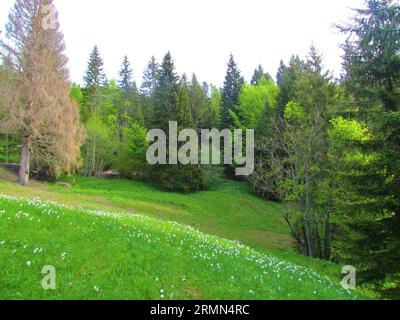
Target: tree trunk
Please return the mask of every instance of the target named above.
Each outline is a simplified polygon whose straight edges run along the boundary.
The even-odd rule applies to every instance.
[[[5,158],[5,162],[8,163],[9,163],[9,136],[10,135],[6,134],[6,147]]]
[[[19,183],[23,186],[27,186],[29,182],[30,166],[30,161],[31,151],[30,142],[28,138],[24,139],[24,140],[21,152],[20,166],[19,173],[19,180],[18,178]]]
[[[312,244],[310,226],[310,202],[309,195],[310,179],[308,175],[306,175],[306,195],[305,216],[305,233],[307,246],[308,256],[313,257],[314,257],[314,254]]]

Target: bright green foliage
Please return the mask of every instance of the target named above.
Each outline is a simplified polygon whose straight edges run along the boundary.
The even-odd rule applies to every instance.
[[[146,139],[147,129],[138,124],[134,123],[128,128],[122,128],[122,141],[117,148],[116,156],[112,158],[113,167],[124,177],[132,178],[141,180],[147,178],[149,174],[149,169],[146,160],[146,154],[148,146],[148,143]]]
[[[112,123],[107,124],[95,114],[86,124],[86,141],[83,147],[84,167],[83,166],[84,175],[89,176],[97,176],[101,174],[107,163],[110,163],[110,156],[115,145],[113,141],[114,133],[112,129]],[[109,122],[112,122],[111,117]]]
[[[244,85],[241,91],[239,99],[239,104],[236,109],[236,112],[232,111],[230,113],[235,122],[235,128],[240,129],[252,129],[256,128],[257,123],[267,108],[274,108],[276,104],[276,100],[279,90],[277,86],[274,83],[272,79],[268,80],[261,76],[256,86],[250,85]]]
[[[220,91],[216,86],[212,85],[211,84],[210,89],[211,93],[210,94],[209,105],[210,103],[210,118],[208,121],[211,125],[212,128],[216,128],[219,126],[220,120],[220,108],[222,99],[222,95]]]

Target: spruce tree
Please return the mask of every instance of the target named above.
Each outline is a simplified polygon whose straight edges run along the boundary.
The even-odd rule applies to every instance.
[[[195,74],[193,74],[190,89],[190,107],[194,126],[198,129],[202,129],[206,127],[206,121],[208,109],[208,102],[203,88],[200,84]]]
[[[126,55],[123,60],[119,74],[119,78],[118,82],[119,88],[121,92],[121,100],[118,107],[119,111],[118,112],[119,123],[121,127],[129,127],[129,123],[131,122],[132,118],[139,118],[133,120],[138,120],[142,118],[141,113],[140,107],[138,101],[138,94],[136,84],[133,78],[133,71],[130,64],[129,60]]]
[[[135,81],[133,79],[133,71],[130,64],[129,60],[127,56],[124,56],[123,60],[119,74],[119,78],[118,82],[119,86],[123,91],[124,94],[126,98],[128,98],[131,92],[136,90],[137,89]]]
[[[222,90],[222,94],[221,109],[220,113],[221,117],[221,121],[220,125],[221,129],[230,128],[234,128],[234,122],[230,114],[230,110],[234,111],[239,102],[239,95],[242,87],[244,83],[244,80],[232,54],[231,54],[229,59],[227,73],[225,78],[224,85]]]
[[[104,64],[99,52],[98,46],[95,45],[90,55],[86,72],[84,78],[84,84],[85,88],[99,87],[105,85],[107,81],[106,76],[104,72]]]
[[[98,111],[100,105],[104,99],[104,89],[107,83],[106,76],[104,70],[104,64],[99,52],[97,44],[93,49],[90,55],[88,63],[87,69],[84,76],[83,101],[81,108],[81,116],[83,123],[87,123],[88,120]]]
[[[267,72],[264,72],[264,70],[262,66],[260,64],[257,69],[255,69],[251,82],[252,87],[253,86],[257,86],[258,85],[261,78],[263,77],[267,80],[272,80],[271,74],[270,76]]]
[[[400,6],[396,1],[386,0],[367,0],[364,8],[356,10],[355,18],[347,25],[339,26],[340,30],[346,34],[348,39],[344,46],[345,53],[344,60],[346,89],[354,96],[355,104],[351,110],[360,110],[356,112],[349,112],[348,118],[352,119],[356,116],[359,121],[367,127],[369,139],[358,145],[360,153],[354,162],[349,164],[342,172],[343,178],[342,203],[347,204],[342,209],[341,225],[347,232],[342,239],[339,255],[343,258],[351,257],[348,261],[357,267],[360,280],[382,285],[386,282],[399,283],[400,245],[400,101]],[[393,288],[398,298],[400,294],[399,286]],[[349,145],[347,149],[352,150],[354,146]]]
[[[156,88],[157,84],[159,68],[159,66],[154,56],[152,56],[143,75],[142,85],[140,90],[143,95],[148,97],[152,96]]]
[[[153,125],[157,128],[162,129],[167,132],[169,125],[169,121],[173,121],[176,120],[178,101],[178,82],[179,78],[175,71],[175,66],[169,51],[165,56],[159,70],[157,80],[157,85],[155,89],[155,105]]]
[[[155,92],[155,112],[154,127],[169,132],[169,121],[176,121],[178,124],[178,131],[185,129],[194,128],[190,106],[190,93],[185,75],[179,80],[178,76],[175,71],[175,67],[170,53],[168,52],[163,59],[158,76],[157,86]],[[187,165],[177,164],[157,165],[154,171],[154,178],[159,181],[162,186],[170,190],[176,190],[187,191],[203,189],[205,184],[203,174],[201,168],[198,164],[189,164]],[[169,150],[167,150],[168,159],[170,157]],[[178,151],[182,144],[178,143]],[[171,143],[168,138],[168,144]]]

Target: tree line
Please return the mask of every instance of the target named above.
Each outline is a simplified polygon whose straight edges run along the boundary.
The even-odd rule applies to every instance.
[[[101,175],[105,170],[116,170],[122,177],[154,181],[168,190],[195,191],[206,189],[216,170],[202,165],[150,166],[146,163],[147,131],[152,128],[168,129],[168,121],[178,121],[178,129],[256,129],[255,172],[246,180],[252,190],[267,200],[281,203],[282,212],[293,236],[298,251],[307,256],[357,266],[359,281],[389,293],[399,294],[400,224],[400,6],[392,0],[366,0],[363,8],[355,10],[353,19],[347,24],[336,26],[348,39],[341,45],[344,51],[342,77],[336,80],[324,69],[323,58],[313,46],[306,57],[292,56],[288,63],[281,62],[275,81],[261,66],[256,69],[250,83],[246,83],[233,56],[229,60],[223,88],[200,81],[194,74],[190,79],[176,72],[172,55],[168,52],[159,64],[153,56],[149,61],[139,88],[133,79],[133,71],[128,57],[124,57],[118,79],[108,81],[104,71],[104,64],[97,46],[91,52],[82,87],[69,82],[63,38],[59,29],[44,30],[41,24],[43,17],[42,6],[53,1],[37,1],[17,0],[6,29],[8,42],[2,42],[2,62],[0,70],[0,129],[3,161],[20,161],[19,183],[26,185],[31,172],[40,177],[56,178],[69,173],[78,173],[89,177]],[[232,179],[234,166],[224,166],[223,175]]]

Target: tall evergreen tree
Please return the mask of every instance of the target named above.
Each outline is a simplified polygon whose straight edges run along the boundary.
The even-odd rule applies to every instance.
[[[210,110],[208,108],[208,102],[203,88],[200,84],[195,74],[193,74],[190,89],[190,107],[194,126],[198,129],[206,128],[206,122],[207,114]]]
[[[126,98],[128,98],[131,92],[135,90],[136,90],[136,84],[134,80],[133,79],[133,71],[131,67],[131,65],[127,56],[125,55],[123,59],[123,60],[119,74],[119,78],[118,83],[120,88],[123,89],[124,94]]]
[[[231,128],[234,126],[234,122],[230,114],[230,111],[236,111],[235,108],[239,102],[239,95],[242,87],[244,83],[244,80],[232,54],[231,53],[228,65],[227,73],[225,78],[224,85],[222,90],[221,113],[220,111],[221,121],[220,126],[222,129],[227,128]]]
[[[169,125],[169,121],[176,120],[178,101],[178,82],[179,78],[175,71],[175,66],[169,51],[165,56],[159,70],[157,80],[157,85],[155,89],[155,99],[154,122],[154,126],[167,132]]]
[[[118,107],[119,111],[118,113],[119,123],[121,127],[128,127],[130,122],[134,118],[142,119],[140,107],[138,101],[138,95],[136,83],[133,79],[133,71],[130,64],[129,60],[126,55],[123,60],[119,74],[118,84],[121,91],[121,100]]]
[[[159,66],[154,56],[152,56],[143,75],[142,85],[141,88],[141,92],[143,95],[148,97],[153,95],[157,85],[158,76],[159,70]]]
[[[84,82],[85,88],[98,87],[105,85],[107,81],[106,76],[104,72],[104,64],[99,52],[98,46],[95,45],[90,55],[87,68],[86,73],[84,77]]]
[[[367,0],[364,8],[356,10],[354,20],[347,25],[338,27],[349,37],[344,46],[345,85],[354,96],[356,106],[351,109],[360,111],[347,114],[350,119],[355,117],[367,127],[369,139],[357,145],[361,152],[356,159],[345,168],[343,175],[342,203],[347,204],[342,209],[342,227],[347,231],[342,240],[340,254],[358,268],[360,280],[382,284],[386,281],[399,283],[400,279],[399,267],[400,261],[400,103],[400,6],[396,1],[386,0]],[[391,288],[400,296],[400,286]],[[354,146],[349,145],[347,149],[352,150]]]
[[[169,121],[176,121],[178,124],[178,130],[194,128],[190,106],[190,93],[185,75],[178,83],[179,78],[175,71],[175,66],[169,51],[165,56],[159,72],[157,86],[155,92],[155,117],[154,126],[167,132],[169,131]],[[197,164],[190,164],[186,165],[178,164],[160,165],[155,168],[155,178],[166,188],[172,190],[180,190],[184,191],[199,190],[204,188],[204,179],[201,167]],[[169,159],[170,155],[168,148],[167,153]],[[181,142],[178,146],[178,151],[182,144]],[[168,137],[168,144],[171,142]]]
[[[263,67],[260,64],[257,69],[255,69],[251,82],[252,87],[253,86],[257,86],[258,85],[261,78],[263,77],[267,80],[273,80],[270,74],[264,71]]]
[[[297,80],[300,76],[302,72],[306,69],[306,65],[304,61],[298,56],[293,55],[290,60],[288,67],[281,61],[277,76],[277,83],[279,87],[280,91],[279,95],[277,99],[277,109],[279,117],[283,118],[284,111],[289,101],[290,101],[294,98],[295,84]]]
[[[98,111],[99,106],[104,99],[104,87],[106,86],[107,82],[106,76],[104,70],[104,64],[99,52],[97,44],[93,49],[90,55],[88,63],[87,69],[84,76],[83,101],[81,108],[81,117],[84,124]]]

